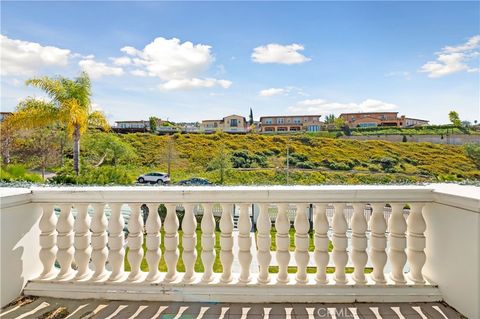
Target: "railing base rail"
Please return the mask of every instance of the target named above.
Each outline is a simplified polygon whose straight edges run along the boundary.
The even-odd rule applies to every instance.
[[[220,282],[218,276],[210,283],[201,283],[199,279],[192,283],[186,284],[179,281],[171,283],[123,282],[96,282],[86,281],[80,282],[48,280],[34,280],[29,282],[24,290],[24,294],[45,297],[76,299],[105,299],[109,300],[150,301],[216,302],[234,302],[267,303],[293,302],[306,303],[319,302],[340,303],[363,302],[431,302],[444,300],[437,286],[432,284],[416,285],[410,283],[399,285],[388,282],[384,285],[374,284],[370,282],[364,285],[356,285],[348,276],[348,283],[344,285],[333,284],[333,278],[329,275],[332,284],[321,285],[316,283],[313,276],[309,275],[309,283],[300,285],[295,283],[293,275],[289,284],[281,284],[273,282],[268,284],[261,284],[254,282],[247,284],[240,284],[235,280],[227,284]]]

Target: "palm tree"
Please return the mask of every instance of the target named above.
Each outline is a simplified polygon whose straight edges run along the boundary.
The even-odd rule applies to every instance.
[[[51,99],[50,101],[42,100],[30,97],[20,102],[14,115],[13,121],[17,127],[29,128],[33,128],[53,126],[59,126],[65,128],[68,136],[73,138],[73,145],[74,169],[77,176],[80,171],[80,165],[79,161],[80,153],[80,143],[81,135],[85,132],[89,125],[108,129],[109,125],[103,113],[99,111],[92,111],[91,104],[91,83],[87,74],[83,71],[78,78],[70,79],[63,77],[46,77],[33,78],[26,81],[26,84],[42,89]]]

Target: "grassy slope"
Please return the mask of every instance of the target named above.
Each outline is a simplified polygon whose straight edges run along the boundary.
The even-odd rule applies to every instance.
[[[480,172],[472,160],[465,156],[462,146],[444,145],[425,143],[396,143],[381,141],[363,141],[332,139],[313,135],[277,136],[257,135],[197,134],[175,135],[175,143],[178,156],[172,167],[172,181],[194,176],[206,177],[214,181],[218,180],[218,173],[205,171],[209,162],[223,143],[228,151],[243,150],[251,154],[261,154],[267,157],[268,168],[245,170],[230,170],[226,177],[226,184],[285,184],[284,166],[287,142],[292,153],[305,155],[315,166],[314,170],[301,170],[293,168],[290,174],[290,183],[301,184],[321,184],[325,183],[348,184],[367,183],[414,182],[446,180],[480,179]],[[161,160],[168,137],[145,134],[120,135],[122,139],[130,144],[136,149],[139,159],[132,169],[132,175],[152,169],[165,170],[167,165]],[[382,158],[392,158],[396,163],[391,171],[387,173],[377,161]],[[350,166],[350,170],[331,169],[333,163]]]

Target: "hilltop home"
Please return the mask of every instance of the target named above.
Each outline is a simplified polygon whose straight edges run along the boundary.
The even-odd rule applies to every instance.
[[[203,120],[200,126],[200,130],[206,132],[221,131],[229,133],[242,133],[247,132],[247,121],[245,117],[239,115],[230,115],[218,120]]]
[[[426,125],[430,122],[428,120],[424,120],[404,117],[405,115],[398,117],[398,112],[365,112],[363,113],[342,113],[339,117],[344,119],[348,126],[352,128],[359,127],[375,127],[380,126],[403,127],[412,127]]]
[[[321,115],[295,115],[293,116],[264,116],[260,118],[261,127],[259,132],[285,132],[292,131],[290,132],[298,131],[315,132],[321,130],[321,125],[324,123],[320,121]]]
[[[141,132],[145,132],[150,131],[150,124],[149,120],[131,120],[129,121],[115,121],[115,125],[112,128],[113,131],[120,133]],[[161,119],[157,118],[157,128],[161,126],[163,122]]]

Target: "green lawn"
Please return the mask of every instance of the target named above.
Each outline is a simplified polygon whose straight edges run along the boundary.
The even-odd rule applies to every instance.
[[[216,256],[213,268],[215,273],[220,273],[223,271],[220,259],[220,231],[215,231],[215,246]],[[197,254],[197,259],[195,265],[195,271],[200,273],[204,271],[204,268],[201,259],[201,230],[197,229],[196,233],[197,237],[197,242],[196,246]],[[162,255],[159,265],[159,270],[162,272],[167,272],[167,267],[164,258],[165,247],[164,246],[164,237],[165,233],[163,229],[161,231],[161,243],[160,247]],[[177,265],[177,271],[181,272],[185,272],[185,266],[182,259],[183,248],[182,245],[182,235],[183,233],[180,229],[178,233],[179,237],[179,246],[180,256]],[[144,256],[141,263],[141,271],[148,271],[148,265],[145,257],[146,247],[145,241],[143,244]],[[290,229],[290,251],[295,251],[295,246],[294,239],[295,231],[294,229]],[[271,251],[275,251],[276,247],[275,238],[276,232],[273,228],[271,231]],[[309,233],[310,240],[309,241],[309,251],[314,252],[314,243],[313,239],[314,233],[313,231]],[[131,268],[127,257],[128,255],[128,248],[127,246],[125,258],[125,270],[130,272]],[[278,273],[278,266],[269,266],[269,273]],[[316,267],[307,267],[307,273],[316,273]],[[297,267],[288,267],[288,273],[295,273]],[[327,273],[334,273],[334,267],[327,267]],[[353,273],[353,267],[346,267],[346,273]],[[331,253],[333,246],[330,240],[328,249]],[[365,269],[365,273],[369,273],[373,270],[370,268]]]

